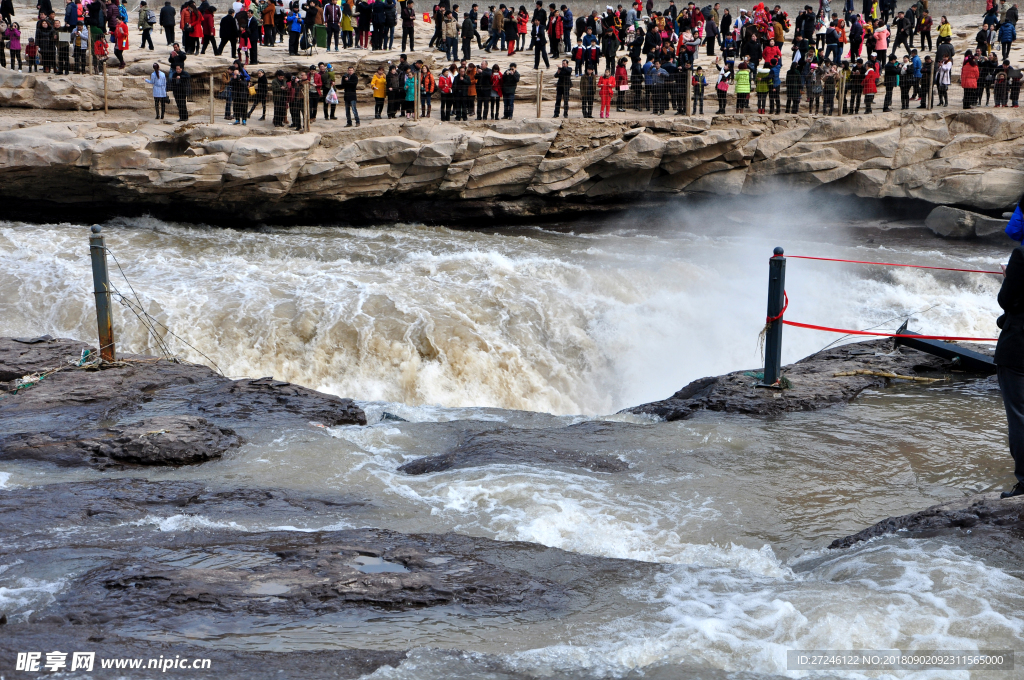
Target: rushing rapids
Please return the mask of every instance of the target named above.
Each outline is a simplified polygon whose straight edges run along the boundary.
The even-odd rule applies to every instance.
[[[152,645],[204,650],[240,675],[248,671],[241,654],[304,650],[348,654],[353,676],[379,667],[374,678],[548,677],[718,677],[737,670],[765,677],[786,674],[787,649],[1012,649],[1024,642],[1019,579],[1024,561],[996,538],[965,549],[955,528],[933,535],[873,532],[870,540],[830,544],[885,519],[1004,486],[1009,476],[1002,407],[994,380],[956,375],[944,383],[872,386],[848,406],[768,418],[706,411],[676,423],[615,411],[668,396],[693,379],[758,366],[756,335],[763,324],[769,230],[791,253],[860,256],[883,248],[887,260],[991,269],[1006,257],[1001,245],[945,243],[907,225],[859,219],[810,235],[790,213],[760,215],[756,229],[741,227],[752,215],[714,203],[691,213],[666,213],[602,227],[471,232],[413,226],[359,230],[313,228],[240,232],[142,219],[107,224],[108,243],[149,313],[192,347],[167,334],[169,347],[192,361],[213,362],[231,378],[272,376],[357,400],[369,425],[314,426],[298,418],[241,430],[245,442],[198,466],[137,469],[64,468],[33,460],[0,461],[0,508],[9,519],[0,551],[0,605],[15,645],[72,638],[98,626],[143,656]],[[859,268],[792,261],[787,281],[792,319],[853,328],[896,327],[910,315],[915,331],[983,336],[995,333],[997,279],[983,275]],[[50,335],[90,341],[94,333],[84,225],[4,224],[0,224],[0,336]],[[117,595],[124,608],[98,623],[99,593],[141,568],[159,570],[194,588],[209,588],[210,573],[244,573],[243,585],[222,590],[219,613],[176,601],[167,618],[131,615],[168,596],[165,586]],[[313,544],[338,546],[328,571],[339,584],[358,570],[384,570],[390,591],[334,589],[357,604],[301,599],[311,583],[282,573],[311,568]],[[504,445],[506,451],[588,447],[585,460],[514,456],[405,472],[400,467],[451,450],[471,452]],[[836,337],[785,329],[785,362],[819,351]],[[141,323],[125,311],[116,320],[123,351],[156,352]],[[229,615],[242,592],[268,595],[251,612]],[[357,603],[357,599],[393,598],[387,610]],[[135,543],[148,546],[138,555],[121,554]],[[412,588],[426,578],[432,591]]]

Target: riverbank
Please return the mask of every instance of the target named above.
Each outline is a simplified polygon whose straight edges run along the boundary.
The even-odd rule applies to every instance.
[[[1024,180],[1024,122],[1009,110],[893,113],[842,117],[727,115],[709,119],[680,117],[632,122],[534,119],[459,126],[434,121],[390,122],[365,128],[291,134],[224,125],[109,122],[14,124],[0,134],[0,197],[9,201],[11,218],[60,219],[71,209],[96,216],[151,213],[174,219],[242,226],[259,222],[356,224],[398,220],[455,224],[477,223],[480,218],[537,219],[650,205],[685,195],[765,197],[769,201],[777,192],[832,193],[868,198],[921,201],[933,205],[956,205],[997,214],[1015,204]]]
[[[485,494],[490,476],[529,470],[568,489],[638,484],[649,498],[651,478],[694,480],[706,494],[712,479],[700,461],[726,440],[726,460],[749,460],[763,477],[774,463],[738,453],[727,422],[747,432],[783,411],[810,411],[849,402],[865,388],[897,388],[896,381],[876,376],[834,376],[858,368],[941,377],[949,366],[906,347],[894,356],[885,341],[858,343],[822,352],[786,367],[793,393],[751,389],[754,377],[718,376],[722,420],[704,435],[696,417],[686,423],[700,438],[691,451],[676,423],[619,417],[572,422],[537,413],[493,412],[417,424],[387,413],[367,418],[360,405],[270,379],[230,381],[205,367],[137,357],[105,368],[81,365],[86,343],[44,338],[0,339],[0,460],[33,482],[9,486],[0,478],[0,563],[4,563],[0,659],[38,650],[93,651],[99,660],[128,657],[210,659],[211,671],[223,677],[276,677],[281,667],[353,678],[389,665],[399,677],[471,677],[485,670],[518,679],[545,677],[501,650],[526,629],[537,645],[556,644],[586,622],[646,616],[652,600],[682,578],[709,592],[700,579],[754,578],[756,588],[804,588],[811,597],[817,580],[837,588],[832,560],[843,560],[862,540],[902,528],[930,530],[928,523],[902,521],[837,541],[791,569],[768,548],[684,544],[673,561],[637,552],[619,556],[551,544],[533,536],[483,536],[445,519],[471,498],[459,483]],[[122,449],[158,451],[175,435],[163,419],[197,416],[241,440],[202,459],[158,455],[144,461],[107,451],[108,465],[69,461],[67,448],[117,444],[125,423],[141,423]],[[943,527],[973,527],[955,519],[967,511],[992,527],[983,543],[964,532],[944,531],[948,541],[969,543],[982,561],[1000,560],[1009,529],[1019,525],[1019,505],[982,510],[943,510]],[[336,475],[345,441],[358,442],[362,465],[341,461],[347,473],[367,467],[392,441],[412,444],[398,459],[381,460],[401,493],[387,493]],[[658,650],[626,665],[661,668],[670,678],[693,663]],[[755,527],[772,511],[767,490],[730,503],[755,503],[734,520]],[[425,484],[452,501],[436,513],[402,506]],[[855,520],[849,516],[816,539],[788,538],[801,551],[841,535]],[[68,367],[14,393],[12,382],[56,367]],[[588,518],[582,505],[559,510],[573,525]],[[639,452],[661,434],[668,448],[650,457]],[[607,677],[602,668],[586,667],[571,672],[580,679]],[[612,496],[633,521],[646,508]],[[852,407],[829,413],[827,427],[833,432]],[[261,467],[281,484],[265,484],[253,475]],[[329,454],[322,462],[303,458],[322,446]],[[519,632],[488,637],[512,620]],[[389,526],[391,516],[406,518],[402,531]],[[26,432],[49,443],[23,445]],[[662,493],[673,508],[681,505],[674,493]],[[933,385],[912,385],[941,399]],[[717,410],[706,403],[689,415]],[[665,531],[688,530],[683,521]],[[770,406],[748,408],[754,398]],[[170,678],[193,670],[173,668]]]

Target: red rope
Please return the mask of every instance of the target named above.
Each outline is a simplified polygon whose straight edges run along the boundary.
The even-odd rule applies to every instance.
[[[785,255],[788,258],[850,263],[885,266],[915,268],[948,271],[1002,275],[1000,271],[977,270],[928,266],[894,263],[881,262],[861,261],[846,259],[789,255]]]
[[[787,292],[784,289],[784,304],[782,309],[777,316],[766,316],[766,325],[770,325],[774,321],[778,320],[783,316],[785,312],[788,307],[789,301]]]
[[[885,337],[926,339],[931,340],[960,341],[993,342],[999,341],[997,338],[985,338],[950,336],[882,333],[871,331],[863,331],[847,329],[842,329],[796,322],[787,320],[783,320],[784,324],[797,327],[809,329],[845,334]]]

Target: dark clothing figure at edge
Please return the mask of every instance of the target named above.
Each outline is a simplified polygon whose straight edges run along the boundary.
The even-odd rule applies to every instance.
[[[1008,263],[1004,268],[1004,278],[997,300],[1004,313],[996,320],[1000,333],[995,353],[998,380],[1001,390],[1007,417],[1010,453],[1014,461],[1014,472],[1017,482],[1011,490],[1003,493],[1002,498],[1024,495],[1024,244],[1017,246],[1012,252]],[[1007,235],[1019,242],[1024,241],[1024,220],[1019,202],[1006,229]]]

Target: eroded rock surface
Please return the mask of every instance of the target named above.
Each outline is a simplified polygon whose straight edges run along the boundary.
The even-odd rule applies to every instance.
[[[530,543],[500,541],[456,535],[409,535],[381,529],[310,530],[258,530],[283,517],[297,524],[356,521],[364,505],[346,498],[310,497],[283,490],[209,490],[196,483],[105,480],[100,482],[66,483],[7,490],[0,497],[0,558],[13,569],[4,578],[54,572],[55,565],[67,564],[66,582],[52,600],[25,612],[13,600],[6,604],[10,631],[64,625],[72,636],[79,627],[102,629],[110,636],[132,631],[215,631],[249,617],[271,617],[279,624],[311,625],[326,614],[372,609],[382,616],[387,612],[455,605],[481,612],[529,611],[532,617],[560,617],[604,596],[600,589],[652,575],[671,567],[575,554]],[[157,520],[196,511],[203,520],[173,529]],[[216,517],[232,517],[250,525],[229,527]]]
[[[423,474],[453,469],[499,464],[533,464],[584,468],[599,472],[619,472],[629,469],[629,464],[612,453],[601,453],[602,449],[612,452],[616,450],[616,441],[611,434],[632,426],[617,423],[603,422],[588,422],[567,427],[538,429],[506,428],[471,435],[446,453],[414,460],[400,467],[400,471],[410,474]]]
[[[103,366],[76,366],[88,344],[70,340],[21,341],[0,339],[0,393],[0,458],[45,460],[63,465],[90,465],[100,467],[132,465],[180,465],[198,463],[218,457],[244,440],[235,429],[256,429],[271,425],[308,427],[311,421],[326,425],[366,424],[365,414],[354,402],[269,378],[229,380],[207,367],[144,357],[124,357],[125,361]],[[27,387],[19,387],[15,380],[46,376]]]
[[[786,412],[815,410],[848,402],[867,388],[884,386],[891,382],[890,378],[871,375],[835,376],[836,373],[866,370],[925,377],[940,377],[943,370],[948,370],[948,364],[941,359],[906,347],[893,352],[891,340],[877,340],[845,345],[825,350],[783,367],[783,375],[791,384],[791,388],[780,390],[755,387],[759,380],[751,375],[755,371],[738,371],[722,376],[702,378],[694,381],[667,399],[626,409],[633,413],[654,415],[669,421],[685,419],[702,410],[757,415],[776,415]],[[991,351],[991,348],[975,348],[980,351]]]
[[[529,119],[464,126],[430,120],[300,134],[194,123],[174,127],[138,122],[54,123],[0,131],[0,195],[37,211],[71,203],[92,206],[101,214],[112,205],[121,213],[159,208],[162,214],[202,221],[298,220],[331,214],[340,222],[359,223],[406,218],[442,222],[474,220],[482,216],[510,219],[614,209],[624,197],[648,202],[675,195],[762,195],[776,192],[825,190],[869,198],[901,198],[998,212],[1016,203],[1024,177],[1024,120],[1006,111],[969,110],[944,112],[910,112],[841,117],[730,115],[631,122]],[[58,199],[45,190],[58,176],[64,188]]]
[[[884,540],[888,537],[918,539],[938,538],[942,543],[955,545],[956,549],[972,556],[989,567],[997,568],[1018,579],[1024,578],[1024,496],[1001,500],[998,491],[970,496],[933,506],[921,511],[898,517],[889,517],[855,534],[835,540],[828,547],[834,549],[847,549],[873,539]]]
[[[1007,224],[1007,220],[1003,219],[990,217],[970,211],[946,206],[938,206],[930,212],[926,220],[926,225],[932,232],[944,237],[953,238],[963,238],[1001,236]]]
[[[96,654],[92,673],[79,673],[75,675],[100,678],[127,677],[193,678],[207,676],[244,680],[280,678],[285,668],[288,678],[332,678],[348,680],[368,675],[383,666],[398,666],[407,656],[406,651],[384,651],[364,649],[338,650],[309,650],[283,652],[219,649],[213,647],[192,645],[177,641],[170,642],[122,637],[96,626],[71,626],[59,624],[38,624],[29,626],[7,625],[0,636],[0,658],[5,659],[5,668],[12,668],[19,652],[63,650],[91,651]],[[209,660],[209,669],[173,668],[143,671],[105,671],[101,669],[101,660],[124,659],[140,659],[145,670],[150,660],[185,659],[190,664],[195,660]]]
[[[254,522],[267,517],[276,525],[302,521],[329,525],[355,516],[372,506],[363,498],[338,493],[311,495],[288,490],[258,488],[212,489],[196,481],[166,481],[154,482],[137,478],[114,478],[88,482],[44,485],[7,490],[0,494],[0,527],[8,550],[13,550],[23,540],[34,543],[52,527],[77,527],[91,531],[118,526],[118,539],[130,537],[129,527],[150,527],[168,519],[177,519],[186,523],[189,518],[202,517],[206,522],[223,523],[241,517]],[[61,545],[58,541],[47,546]]]

